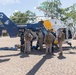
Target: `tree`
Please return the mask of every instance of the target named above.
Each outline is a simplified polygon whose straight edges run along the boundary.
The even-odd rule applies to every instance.
[[[65,8],[65,10],[66,14],[65,14],[67,18],[70,17],[74,19],[74,23],[76,20],[76,4],[73,4],[72,6]]]
[[[34,21],[36,18],[36,14],[28,10],[25,12],[26,19],[27,18],[28,19],[27,22],[34,22]]]
[[[49,12],[50,12],[52,18],[53,15],[54,16],[58,17],[58,16],[60,12],[59,11],[61,4],[60,0],[54,0],[51,2],[46,1],[41,3],[39,7],[40,8]],[[45,16],[50,16],[46,13],[44,13]]]
[[[22,13],[19,11],[12,14],[14,15],[10,16],[10,18],[14,23],[19,24],[25,24],[29,21],[33,22],[35,18],[34,17],[36,16],[35,13],[32,12],[28,10],[24,13]]]

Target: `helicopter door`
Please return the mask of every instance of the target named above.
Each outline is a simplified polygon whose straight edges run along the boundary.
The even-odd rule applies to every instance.
[[[68,30],[68,28],[64,29],[63,31],[65,34],[65,39],[72,39],[72,34],[71,30]]]
[[[68,30],[68,39],[72,39],[72,34],[70,30]]]

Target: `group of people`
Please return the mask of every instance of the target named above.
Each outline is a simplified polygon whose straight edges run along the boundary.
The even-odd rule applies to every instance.
[[[31,50],[31,42],[33,38],[34,37],[30,34],[30,30],[28,28],[25,33],[25,31],[24,28],[21,32],[20,36],[21,38],[20,39],[21,43],[21,47],[20,48],[21,52],[25,53],[28,52],[28,54]]]
[[[47,32],[45,36],[43,34],[41,29],[39,30],[37,34],[38,36],[38,45],[41,51],[43,48],[43,42],[45,44],[46,48],[46,53],[45,51],[46,55],[49,51],[51,55],[54,51],[54,47],[53,46],[57,44],[54,44],[54,42],[57,38],[60,52],[59,54],[62,55],[63,54],[62,51],[62,46],[65,39],[65,35],[62,28],[60,28],[57,36],[53,31],[53,29],[47,30]],[[33,35],[31,34],[31,30],[27,29],[25,33],[23,32],[25,31],[22,31],[21,36],[21,52],[27,53],[31,52],[31,42],[33,38]]]

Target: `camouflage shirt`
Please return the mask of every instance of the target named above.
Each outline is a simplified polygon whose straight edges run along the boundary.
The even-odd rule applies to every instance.
[[[46,35],[45,38],[45,44],[51,44],[55,38],[53,34],[51,33],[50,33]]]

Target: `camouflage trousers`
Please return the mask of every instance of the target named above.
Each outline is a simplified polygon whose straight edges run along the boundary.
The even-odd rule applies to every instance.
[[[43,39],[39,39],[39,44],[40,50],[43,49]]]
[[[51,44],[47,44],[46,47],[46,53],[48,53],[48,49],[51,54],[52,50],[52,42]]]
[[[31,42],[26,40],[25,43],[25,47],[24,54],[26,52],[30,52],[31,50],[31,45],[30,47]]]
[[[59,41],[59,49],[61,53],[62,51],[62,46],[64,41]]]

